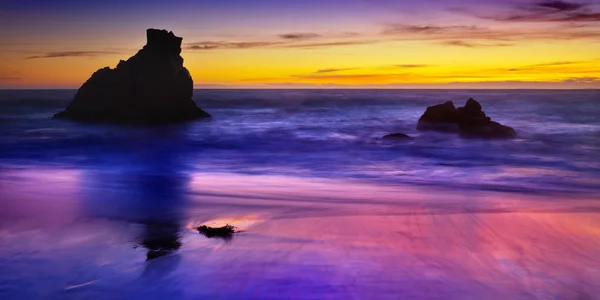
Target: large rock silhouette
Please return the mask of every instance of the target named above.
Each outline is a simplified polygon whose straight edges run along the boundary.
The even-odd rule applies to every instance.
[[[115,69],[107,67],[98,70],[83,84],[68,107],[53,117],[85,122],[143,124],[151,125],[175,123],[187,121],[194,119],[211,117],[208,113],[196,106],[192,99],[193,87],[193,81],[189,72],[183,65],[183,59],[180,55],[182,39],[165,30],[147,29],[147,44],[132,57],[125,61],[121,60]]]
[[[483,138],[513,138],[517,135],[516,131],[512,128],[493,121],[483,112],[481,104],[470,97],[467,101],[464,107],[455,108],[454,103],[450,101],[437,105],[428,107],[423,115],[420,117],[417,128],[419,130],[430,130],[450,132],[458,132],[462,137]]]

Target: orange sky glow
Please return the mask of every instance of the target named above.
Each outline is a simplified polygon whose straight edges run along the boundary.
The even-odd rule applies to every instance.
[[[90,1],[85,4],[75,4],[71,1],[50,1],[28,0],[0,5],[0,88],[77,88],[96,70],[105,66],[115,67],[119,60],[128,58],[144,45],[146,28],[165,28],[184,38],[183,56],[197,88],[600,88],[600,3],[593,1],[524,1],[510,2],[459,0],[413,2],[382,0],[336,0],[326,3],[312,0],[294,4],[267,0],[254,2],[231,0],[215,3],[211,1],[175,1],[168,4],[149,4],[138,0],[124,5],[116,1]]]

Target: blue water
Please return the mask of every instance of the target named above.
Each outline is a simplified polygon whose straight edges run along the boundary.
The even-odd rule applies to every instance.
[[[153,128],[82,124],[49,118],[69,104],[75,90],[0,91],[0,299],[564,299],[599,299],[600,289],[600,91],[362,90],[195,90],[194,101],[213,116],[213,120]],[[516,129],[519,138],[511,140],[463,139],[454,134],[416,131],[417,120],[427,107],[452,99],[458,107],[470,97],[477,99],[492,119]],[[159,236],[178,241],[182,246],[166,256],[148,261],[144,241]],[[231,241],[208,239],[193,229],[202,223],[217,226],[232,224],[240,230]],[[386,141],[380,137],[399,131],[414,137],[410,140]]]
[[[304,177],[333,178],[358,178],[384,182],[534,193],[594,193],[600,189],[600,106],[600,91],[489,91],[443,90],[439,91],[387,90],[195,90],[194,100],[215,117],[210,122],[199,121],[185,125],[148,129],[98,125],[86,125],[48,119],[51,115],[67,105],[76,91],[70,90],[51,91],[0,91],[0,165],[4,168],[20,168],[44,165],[113,170],[154,168],[154,163],[181,171],[229,172],[251,174],[279,174]],[[451,100],[458,106],[471,96],[482,103],[485,111],[492,119],[515,128],[520,138],[513,140],[484,140],[460,139],[457,135],[415,131],[417,120],[427,106]],[[384,142],[379,137],[394,132],[404,132],[416,138],[411,142]]]

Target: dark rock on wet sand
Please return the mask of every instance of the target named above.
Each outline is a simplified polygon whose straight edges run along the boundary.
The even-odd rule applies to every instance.
[[[512,128],[493,121],[483,112],[481,104],[475,100],[470,98],[463,107],[456,108],[451,100],[445,103],[429,107],[419,120],[417,130],[431,130],[449,132],[458,132],[462,137],[475,138],[513,138],[517,135],[516,131]]]
[[[404,140],[411,139],[413,138],[403,133],[394,133],[392,134],[386,135],[382,137],[382,139],[391,140]]]
[[[220,238],[228,240],[232,238],[233,234],[236,232],[234,226],[228,224],[222,227],[211,227],[204,225],[201,226],[196,228],[200,233],[204,235],[208,238]]]
[[[55,115],[54,118],[64,118],[83,122],[106,123],[119,123],[149,125],[176,123],[201,118],[210,118],[209,114],[197,107],[192,99],[193,87],[193,81],[189,72],[183,65],[183,59],[180,55],[182,39],[165,30],[147,29],[147,43],[137,54],[125,61],[121,60],[115,69],[105,67],[95,72],[81,87],[68,107],[63,111]]]

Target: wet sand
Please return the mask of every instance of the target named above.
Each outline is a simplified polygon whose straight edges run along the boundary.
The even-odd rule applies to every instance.
[[[600,209],[597,196],[537,195],[376,184],[368,181],[208,173],[186,174],[182,184],[174,174],[131,178],[94,171],[55,169],[21,169],[1,173],[0,180],[2,194],[0,218],[0,299],[400,299],[598,299],[600,292]],[[169,255],[147,261],[142,241],[155,233],[157,228],[182,244]],[[240,230],[231,241],[208,239],[192,229],[201,224],[214,225],[233,224]]]

